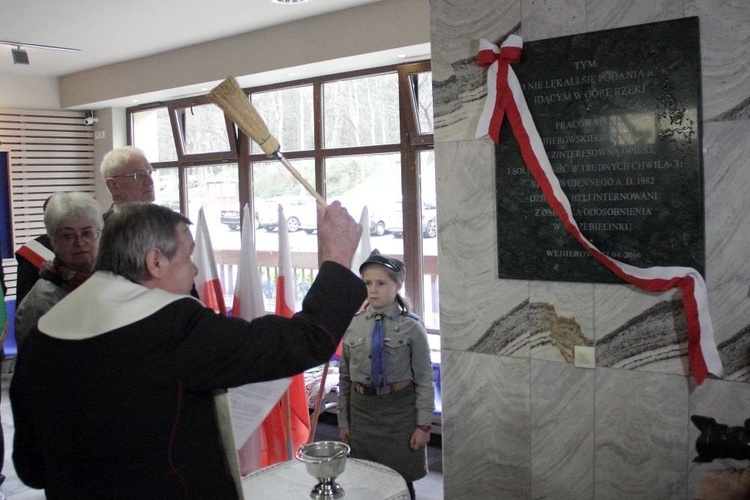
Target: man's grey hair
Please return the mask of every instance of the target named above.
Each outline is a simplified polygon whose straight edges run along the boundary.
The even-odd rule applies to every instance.
[[[180,222],[190,225],[191,221],[180,213],[159,205],[143,202],[134,202],[123,206],[119,212],[113,213],[108,219],[102,235],[95,270],[109,271],[139,284],[151,276],[146,265],[146,255],[152,249],[158,249],[169,259],[174,257],[178,249],[178,245],[176,228]]]
[[[76,217],[90,221],[97,229],[101,230],[104,226],[101,207],[93,197],[88,194],[80,192],[60,192],[52,195],[46,203],[44,211],[44,221],[46,233],[49,237],[53,237],[63,219],[71,217]]]
[[[109,151],[104,157],[100,166],[100,170],[103,178],[108,178],[115,174],[123,167],[135,159],[141,158],[145,158],[145,154],[141,149],[131,146],[126,146]]]

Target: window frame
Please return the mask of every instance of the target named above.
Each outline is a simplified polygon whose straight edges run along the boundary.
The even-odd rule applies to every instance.
[[[420,133],[414,92],[411,86],[410,75],[431,71],[431,62],[428,60],[340,73],[273,84],[244,88],[243,92],[250,98],[252,94],[309,85],[313,86],[313,150],[286,151],[282,150],[284,156],[292,162],[296,159],[313,159],[315,167],[315,188],[326,199],[326,184],[325,159],[343,156],[394,153],[400,154],[403,209],[403,257],[408,271],[403,293],[410,299],[415,312],[422,314],[424,305],[423,274],[423,253],[421,219],[422,202],[419,166],[419,151],[434,149],[434,134]],[[391,144],[329,148],[324,148],[323,111],[323,87],[327,82],[374,76],[386,73],[396,73],[398,82],[400,134],[399,142]],[[251,213],[255,212],[252,185],[253,163],[270,159],[263,152],[251,153],[250,140],[225,114],[225,121],[230,151],[193,154],[185,154],[180,115],[192,106],[212,103],[207,94],[198,96],[136,106],[126,109],[128,145],[133,143],[133,113],[164,106],[168,109],[173,139],[177,153],[177,161],[153,162],[153,168],[178,168],[180,208],[182,213],[187,213],[187,168],[224,163],[238,163],[239,206],[249,205]],[[431,333],[437,333],[438,329],[429,329]]]

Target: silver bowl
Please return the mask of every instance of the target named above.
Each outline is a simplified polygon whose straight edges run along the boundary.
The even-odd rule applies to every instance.
[[[297,450],[296,455],[297,460],[304,462],[308,473],[319,481],[312,490],[310,496],[315,500],[329,500],[344,497],[344,490],[335,480],[345,469],[347,455],[350,451],[350,447],[345,443],[337,441],[319,441],[303,445]]]

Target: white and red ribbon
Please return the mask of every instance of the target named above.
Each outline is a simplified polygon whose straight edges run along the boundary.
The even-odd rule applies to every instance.
[[[37,268],[40,270],[45,261],[52,260],[54,259],[54,252],[46,247],[36,239],[33,239],[21,246],[16,253],[24,258]]]
[[[548,203],[566,228],[586,250],[608,269],[626,282],[646,291],[664,291],[677,287],[681,289],[688,333],[688,355],[690,367],[695,381],[700,385],[709,373],[721,378],[722,365],[714,338],[705,281],[697,270],[687,267],[661,267],[639,268],[609,257],[596,248],[580,231],[573,215],[569,201],[553,171],[542,142],[527,105],[518,79],[510,64],[520,60],[523,39],[516,35],[510,35],[500,48],[485,40],[481,40],[477,63],[483,67],[488,66],[488,97],[477,127],[476,138],[489,134],[496,144],[499,140],[500,125],[506,115],[521,151],[525,164],[540,187]]]

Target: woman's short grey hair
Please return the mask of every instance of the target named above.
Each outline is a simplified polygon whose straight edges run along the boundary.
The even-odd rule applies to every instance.
[[[146,262],[146,255],[152,249],[158,249],[169,259],[174,257],[178,249],[177,233],[176,229],[179,223],[191,224],[190,220],[180,213],[159,205],[142,202],[134,202],[123,206],[121,210],[109,216],[100,241],[98,257],[95,270],[108,271],[122,276],[138,284],[150,277]]]
[[[100,166],[100,170],[103,178],[108,178],[115,174],[123,167],[135,159],[145,158],[145,154],[141,149],[131,146],[125,146],[109,151],[104,157]]]
[[[49,237],[53,237],[63,219],[75,217],[90,221],[97,229],[101,230],[104,226],[101,205],[88,194],[80,192],[61,192],[53,194],[48,200],[44,211],[44,221],[46,232]]]

